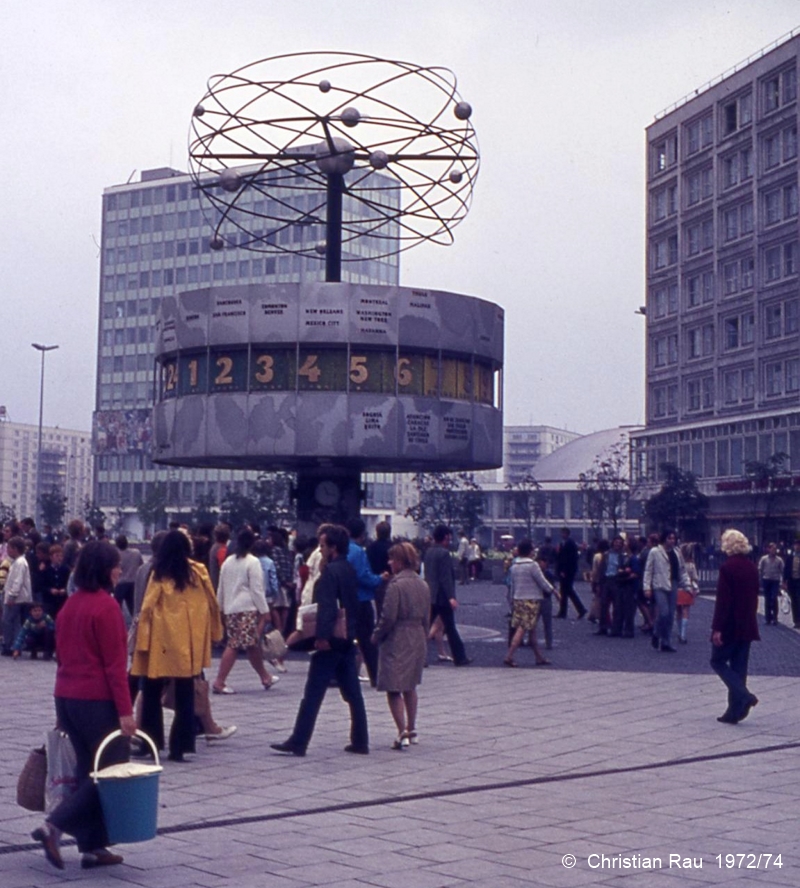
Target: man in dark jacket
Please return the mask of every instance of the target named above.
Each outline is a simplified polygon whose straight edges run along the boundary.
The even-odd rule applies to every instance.
[[[344,748],[347,753],[369,754],[367,716],[358,676],[355,644],[358,603],[358,583],[355,571],[347,560],[349,537],[344,527],[330,525],[319,537],[319,544],[325,566],[314,588],[313,601],[317,603],[316,638],[304,692],[292,734],[285,743],[271,744],[271,748],[282,753],[304,756],[315,726],[316,719],[328,688],[333,678],[338,683],[342,697],[350,708],[351,724],[351,743]],[[347,639],[333,637],[339,606],[346,610]]]
[[[721,536],[722,551],[728,556],[719,571],[715,607],[712,623],[712,653],[710,664],[728,688],[728,706],[726,712],[716,720],[724,723],[735,724],[747,717],[751,708],[757,704],[758,698],[749,691],[746,686],[750,643],[760,639],[757,622],[759,583],[758,569],[747,556],[752,549],[743,534],[736,530],[728,530]]]
[[[431,591],[431,621],[440,618],[447,636],[456,666],[468,665],[471,661],[466,655],[464,645],[456,627],[454,612],[458,605],[455,589],[455,573],[450,547],[453,532],[445,525],[439,525],[434,529],[433,536],[434,544],[429,547],[424,556],[424,577]]]
[[[583,618],[588,611],[574,589],[574,582],[578,570],[579,554],[577,545],[571,537],[570,528],[564,527],[561,532],[562,541],[558,548],[556,559],[556,566],[560,588],[560,605],[557,617],[564,620],[567,616],[569,602],[572,602],[578,613],[578,619]]]

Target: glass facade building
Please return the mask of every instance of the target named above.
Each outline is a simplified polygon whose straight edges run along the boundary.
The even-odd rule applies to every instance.
[[[647,131],[647,164],[646,429],[632,435],[634,477],[645,497],[658,487],[661,464],[669,462],[694,473],[711,501],[709,535],[712,540],[732,521],[754,537],[757,532],[746,466],[784,453],[785,484],[800,487],[800,254],[798,250],[798,140],[797,68],[800,37],[790,37],[659,115]],[[797,512],[787,508],[773,531],[787,538],[794,532]]]
[[[158,484],[166,491],[168,514],[188,513],[201,496],[213,496],[218,504],[228,488],[244,492],[249,476],[240,470],[182,469],[158,467],[151,460],[152,433],[151,414],[155,390],[154,355],[155,322],[162,298],[192,289],[216,285],[324,281],[324,255],[318,261],[284,252],[275,256],[234,246],[212,251],[210,244],[212,226],[190,176],[169,168],[144,171],[139,182],[106,188],[103,195],[96,398],[93,426],[95,501],[110,516],[121,517],[127,530],[134,533],[139,529],[136,508]],[[351,283],[397,285],[399,276],[398,256],[375,258],[380,249],[365,236],[348,245],[342,268],[342,280]],[[285,227],[276,235],[282,248],[324,240],[324,224],[318,220]],[[303,202],[319,198],[302,189],[293,189],[284,173],[281,186],[270,199],[303,213]],[[368,204],[352,202],[345,195],[343,212],[351,218],[363,215],[365,226],[369,225]],[[244,192],[239,201],[252,201],[255,214],[261,212],[255,202],[269,200],[262,194]],[[246,243],[245,235],[232,226],[224,231],[226,241]]]

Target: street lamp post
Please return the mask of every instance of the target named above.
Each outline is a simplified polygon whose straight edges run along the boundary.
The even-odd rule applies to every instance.
[[[41,494],[42,466],[43,410],[45,357],[46,352],[57,349],[59,345],[45,345],[38,343],[31,343],[32,347],[41,353],[40,397],[39,402],[38,444],[37,453],[36,493],[35,510],[37,521],[37,528],[41,528],[42,522]]]

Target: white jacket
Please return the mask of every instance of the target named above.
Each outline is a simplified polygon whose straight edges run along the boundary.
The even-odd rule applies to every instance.
[[[264,573],[260,561],[250,553],[240,558],[235,555],[228,556],[221,567],[217,595],[221,613],[226,614],[255,611],[262,615],[269,610],[265,595]]]
[[[656,590],[670,590],[672,586],[669,554],[661,544],[649,552],[644,572],[643,587],[645,592]],[[678,583],[679,588],[690,589],[690,583],[683,557],[677,546],[674,551],[678,559],[679,570]]]
[[[4,604],[12,604],[31,603],[33,599],[29,565],[24,555],[19,555],[11,564],[4,589]]]

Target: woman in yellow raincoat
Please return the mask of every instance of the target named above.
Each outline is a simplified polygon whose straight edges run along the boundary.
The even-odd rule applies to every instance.
[[[195,752],[194,678],[211,665],[211,645],[222,638],[223,632],[218,604],[206,567],[190,560],[191,548],[189,539],[182,531],[174,530],[166,535],[154,560],[153,571],[144,596],[130,674],[142,677],[142,729],[151,736],[159,749],[164,747],[163,714],[161,696],[165,679],[175,679],[175,715],[169,737],[169,760],[184,761],[184,754]]]

